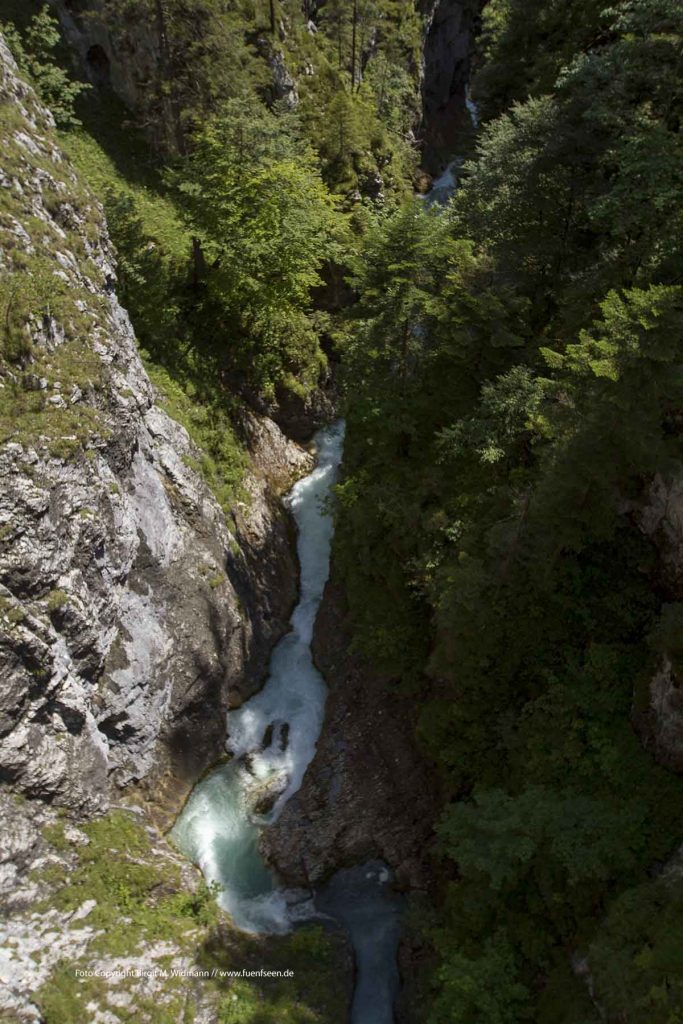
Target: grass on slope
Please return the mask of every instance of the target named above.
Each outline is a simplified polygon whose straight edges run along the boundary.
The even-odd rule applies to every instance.
[[[235,500],[245,498],[240,484],[248,461],[234,431],[230,413],[237,400],[221,385],[219,368],[193,336],[191,320],[185,315],[187,284],[192,246],[191,235],[163,184],[163,180],[145,142],[130,122],[126,108],[113,96],[100,94],[83,99],[78,112],[84,127],[61,134],[61,141],[80,175],[104,205],[119,263],[119,296],[130,313],[150,377],[158,390],[160,405],[186,429],[201,452],[196,466],[228,514]]]
[[[78,960],[62,959],[32,997],[46,1024],[74,1024],[113,1010],[121,1024],[173,1024],[195,1021],[197,995],[214,1007],[220,1024],[344,1024],[348,1011],[348,967],[345,943],[313,926],[279,937],[256,937],[233,931],[217,905],[209,888],[202,882],[194,893],[185,889],[177,860],[160,837],[151,838],[143,819],[125,810],[116,810],[79,828],[88,843],[75,847],[65,834],[63,820],[44,826],[43,835],[54,851],[35,879],[51,885],[50,895],[41,909],[73,913],[87,900],[96,902],[82,924],[95,932]],[[141,969],[167,969],[170,973],[153,997],[136,978],[91,976],[98,964],[110,970],[122,965],[117,959]],[[172,976],[175,961],[159,945],[170,942],[189,968],[212,975],[198,978]],[[230,977],[226,971],[258,971],[262,969],[284,972],[281,977]]]

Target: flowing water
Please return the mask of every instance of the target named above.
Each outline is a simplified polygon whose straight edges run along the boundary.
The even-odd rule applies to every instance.
[[[355,953],[356,975],[351,1019],[353,1024],[393,1024],[393,1005],[400,988],[400,979],[396,955],[401,932],[401,917],[405,900],[391,887],[392,877],[388,867],[380,861],[373,861],[366,864],[342,870],[336,873],[316,895],[315,907],[342,926],[350,937]]]
[[[315,750],[324,715],[326,687],[313,662],[310,648],[315,620],[328,576],[333,522],[324,507],[336,478],[343,450],[344,426],[341,421],[316,434],[317,465],[313,472],[296,483],[287,499],[298,526],[298,553],[300,568],[300,598],[291,619],[291,630],[274,649],[268,679],[263,689],[227,718],[228,750],[233,756],[229,763],[215,770],[195,788],[170,835],[177,846],[200,867],[207,880],[220,886],[219,902],[240,929],[252,932],[286,932],[301,912],[300,895],[279,888],[258,853],[258,840],[261,829],[276,818],[285,803],[298,789]]]
[[[324,506],[336,479],[345,440],[342,420],[316,434],[317,467],[295,485],[287,499],[297,523],[300,572],[300,598],[291,619],[291,629],[274,650],[266,686],[239,709],[228,714],[228,749],[233,758],[197,784],[170,835],[179,849],[198,865],[209,882],[219,885],[219,902],[240,929],[254,933],[285,933],[302,921],[316,919],[334,923],[346,931],[354,947],[356,979],[351,1024],[391,1024],[399,980],[396,958],[403,900],[392,888],[390,870],[379,861],[341,870],[314,894],[281,888],[258,852],[260,830],[276,819],[288,799],[300,788],[305,772],[314,755],[323,720],[327,687],[312,661],[311,646],[314,624],[328,576],[333,523]],[[456,159],[435,182],[426,201],[444,204],[455,191],[461,160]],[[468,96],[467,107],[476,129],[478,112]]]
[[[454,194],[458,185],[458,177],[464,161],[462,157],[457,157],[450,161],[440,176],[433,180],[431,188],[424,198],[428,205],[445,205]],[[465,105],[474,131],[478,130],[480,122],[478,106],[472,99],[468,91],[465,101]]]
[[[220,886],[219,902],[239,929],[254,933],[283,933],[305,920],[318,920],[346,930],[354,948],[356,971],[352,1024],[391,1024],[399,980],[396,958],[403,898],[393,891],[389,869],[379,861],[340,871],[315,894],[281,888],[258,854],[259,832],[277,817],[285,803],[298,789],[314,753],[323,720],[326,687],[313,662],[310,648],[315,620],[328,576],[333,523],[324,510],[341,461],[345,427],[341,421],[316,434],[317,465],[314,471],[296,484],[287,499],[297,523],[300,572],[300,598],[291,620],[291,630],[273,651],[269,677],[263,689],[228,717],[228,749],[233,758],[198,783],[170,835],[178,847],[201,868],[207,880]]]

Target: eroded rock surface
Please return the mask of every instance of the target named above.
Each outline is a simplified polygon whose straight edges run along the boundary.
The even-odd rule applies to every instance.
[[[388,680],[376,678],[356,655],[349,653],[350,637],[341,588],[329,582],[316,623],[313,649],[316,662],[325,676],[329,689],[324,726],[315,755],[300,790],[290,799],[277,822],[263,833],[261,842],[264,854],[288,882],[299,886],[314,885],[340,867],[379,857],[394,868],[398,884],[416,889],[429,886],[428,852],[438,801],[435,779],[415,746],[414,704],[395,695]]]
[[[273,645],[285,629],[296,595],[296,566],[289,523],[277,497],[311,463],[310,456],[267,420],[245,412],[243,428],[253,465],[244,482],[245,496],[228,518],[196,470],[200,457],[186,431],[156,405],[154,392],[137,352],[131,323],[116,299],[114,260],[101,208],[81,184],[55,142],[50,116],[23,82],[6,47],[0,43],[0,100],[14,112],[0,178],[6,215],[0,235],[0,268],[4,279],[55,290],[54,312],[27,322],[31,355],[0,367],[0,401],[5,409],[0,457],[0,777],[19,791],[86,813],[106,808],[112,788],[168,775],[191,781],[222,751],[226,707],[239,703],[261,684]]]
[[[432,173],[439,173],[453,156],[463,150],[458,140],[463,129],[469,129],[469,117],[466,107],[466,97],[470,76],[470,65],[478,16],[483,5],[479,0],[424,0],[422,5],[427,21],[427,28],[423,53],[422,91],[424,148],[423,153],[423,166]]]

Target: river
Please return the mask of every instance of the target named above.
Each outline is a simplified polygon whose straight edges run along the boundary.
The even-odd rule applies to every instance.
[[[315,751],[324,716],[326,685],[312,661],[311,646],[315,621],[329,573],[333,521],[326,508],[341,463],[345,427],[341,420],[315,435],[317,463],[312,473],[298,481],[286,499],[298,527],[297,547],[300,569],[300,595],[291,619],[291,629],[274,649],[266,686],[240,708],[228,714],[227,723],[229,762],[213,771],[195,787],[170,835],[178,848],[199,866],[208,882],[219,885],[218,900],[238,928],[251,933],[285,933],[308,919],[334,923],[346,931],[355,950],[356,976],[351,1024],[391,1024],[399,980],[396,962],[402,898],[392,890],[390,870],[379,861],[340,871],[315,894],[281,887],[257,850],[260,831],[275,819],[288,799],[298,790]]]

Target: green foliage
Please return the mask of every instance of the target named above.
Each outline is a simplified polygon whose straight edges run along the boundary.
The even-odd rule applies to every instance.
[[[0,24],[0,30],[4,35],[21,70],[31,81],[41,99],[50,109],[58,126],[63,128],[80,124],[75,114],[74,105],[80,94],[89,87],[85,83],[73,81],[68,73],[57,61],[55,51],[60,43],[59,24],[46,3],[33,17],[23,32],[19,32],[12,23]]]
[[[26,616],[22,609],[11,602],[7,598],[0,596],[0,619],[2,620],[4,628],[11,629],[21,624],[24,620]]]
[[[624,893],[613,905],[606,920],[599,929],[587,953],[596,993],[601,1003],[606,1007],[610,1019],[627,1019],[634,1024],[677,1024],[682,1018],[683,995],[681,974],[680,951],[683,938],[683,891],[678,867],[663,877],[649,881]]]
[[[612,288],[679,282],[681,270],[681,136],[678,130],[683,104],[678,65],[678,45],[682,24],[680,13],[663,20],[653,17],[662,4],[653,0],[639,9],[651,11],[655,28],[647,30],[647,19],[623,15],[614,21],[612,42],[575,55],[559,77],[556,89],[517,105],[490,123],[481,135],[477,159],[465,170],[470,175],[456,202],[460,229],[470,232],[494,254],[500,271],[515,281],[533,298],[537,325],[551,320],[566,338],[585,324],[585,312]],[[527,4],[519,7],[529,32]]]
[[[436,975],[440,990],[434,1002],[430,1019],[435,1024],[515,1024],[519,1021],[532,1019],[527,1013],[529,992],[518,980],[513,950],[503,936],[498,935],[493,939],[487,940],[481,956],[471,959],[452,947],[448,952],[442,950],[443,962]]]
[[[223,355],[229,374],[273,400],[278,386],[305,392],[316,384],[325,359],[319,347],[316,319],[311,312],[311,290],[322,283],[319,271],[327,261],[342,255],[343,224],[317,170],[314,155],[297,137],[296,127],[258,105],[230,104],[195,137],[193,151],[182,170],[174,174],[172,179],[193,230],[201,236],[210,268],[205,271],[198,315],[222,328],[217,344],[225,345]]]
[[[68,602],[69,598],[67,593],[57,588],[49,593],[47,602],[48,612],[51,614],[56,612],[63,608]]]
[[[501,791],[493,789],[474,794],[474,804],[459,802],[445,814],[439,833],[464,877],[483,878],[493,891],[517,887],[531,870],[539,874],[538,889],[543,890],[543,881],[559,876],[561,887],[592,878],[605,880],[615,867],[625,872],[632,865],[646,811],[644,806],[616,810],[607,803],[590,798],[530,787],[517,797],[510,797]],[[615,864],[615,836],[620,840],[619,862]]]
[[[486,6],[488,63],[476,83],[489,119],[454,200],[443,213],[410,203],[372,228],[353,274],[360,301],[347,318],[344,341],[348,434],[335,540],[335,563],[346,587],[358,643],[379,672],[420,693],[418,737],[439,775],[447,803],[437,831],[445,881],[439,926],[428,928],[442,965],[435,972],[428,1021],[593,1022],[597,1014],[569,963],[571,951],[584,948],[604,983],[594,988],[608,1020],[679,1020],[683,1002],[677,979],[681,966],[659,932],[655,899],[640,897],[643,936],[652,936],[652,974],[646,973],[648,937],[630,959],[626,926],[614,940],[609,931],[654,862],[667,860],[680,840],[683,800],[681,781],[654,763],[630,724],[635,694],[645,693],[664,657],[680,668],[680,594],[663,564],[660,548],[638,527],[637,510],[647,503],[651,480],[681,473],[681,293],[680,10],[662,0],[620,4],[608,12],[598,4],[492,2]]]
[[[129,45],[144,29],[157,39],[158,59],[154,74],[142,84],[136,120],[164,155],[191,153],[194,135],[230,101],[252,106],[254,101],[273,106],[279,90],[273,79],[274,63],[293,70],[301,94],[304,128],[310,143],[320,151],[326,182],[337,191],[346,191],[372,181],[379,171],[386,175],[388,190],[403,192],[417,161],[405,139],[419,118],[418,77],[421,20],[411,0],[360,0],[354,5],[331,0],[315,14],[320,28],[314,37],[307,31],[303,5],[281,5],[278,0],[247,3],[236,0],[167,0],[161,5],[152,0],[111,0],[104,13],[114,37]],[[276,23],[287,26],[284,38],[272,31],[271,11]],[[335,145],[342,122],[343,151],[340,155]]]
[[[236,0],[163,0],[109,0],[102,14],[115,38],[134,46],[141,33],[151,33],[157,47],[157,60],[154,74],[141,83],[141,93],[136,112],[137,123],[148,133],[156,147],[167,156],[185,151],[192,132],[227,99],[248,95],[267,82],[267,69],[250,43],[263,23],[253,5]]]
[[[607,20],[604,3],[594,0],[575,0],[571,3],[556,0],[489,0],[483,11],[483,47],[486,61],[476,81],[477,95],[484,117],[490,117],[501,113],[513,104],[551,91],[560,71],[576,53],[600,42]]]

